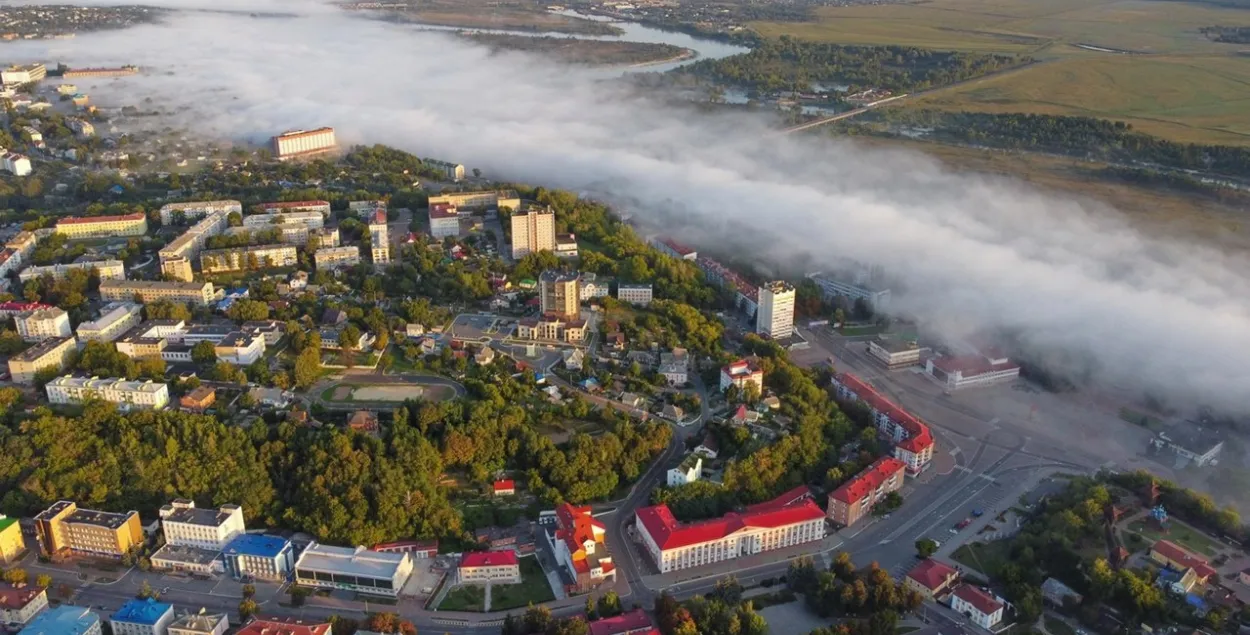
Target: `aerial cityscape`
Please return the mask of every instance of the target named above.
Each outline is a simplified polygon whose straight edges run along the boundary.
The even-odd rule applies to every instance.
[[[1237,353],[1250,347],[1250,111],[1245,111],[1250,6],[1182,0],[580,0],[557,4],[532,0],[157,0],[144,6],[97,0],[68,5],[26,0],[0,5],[0,634],[39,635],[956,635],[1229,634],[1250,632],[1249,369]]]

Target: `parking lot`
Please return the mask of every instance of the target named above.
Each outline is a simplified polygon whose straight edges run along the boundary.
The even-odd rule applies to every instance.
[[[494,315],[484,314],[466,314],[457,315],[450,328],[449,333],[454,339],[472,342],[483,342],[505,336],[509,329],[505,326],[511,323]]]

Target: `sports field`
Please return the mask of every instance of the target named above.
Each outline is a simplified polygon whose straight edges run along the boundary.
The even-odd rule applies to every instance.
[[[1158,0],[934,0],[918,3],[819,8],[815,23],[754,23],[750,26],[766,37],[788,35],[805,39],[850,44],[901,45],[943,50],[1013,53],[1032,56],[1038,64],[928,93],[904,104],[953,110],[1084,115],[1127,121],[1140,130],[1174,140],[1207,143],[1250,144],[1250,46],[1212,42],[1198,31],[1202,26],[1250,26],[1250,9],[1227,8],[1204,4]]]

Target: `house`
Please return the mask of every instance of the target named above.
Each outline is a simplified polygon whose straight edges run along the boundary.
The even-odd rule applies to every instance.
[[[276,388],[267,388],[255,387],[250,390],[249,394],[256,403],[265,406],[280,409],[285,409],[291,404],[292,396],[289,392]]]
[[[570,370],[580,370],[583,368],[584,358],[584,352],[580,349],[563,350],[563,362],[566,368]]]
[[[348,317],[345,311],[338,309],[326,309],[323,314],[321,319],[321,323],[327,325],[338,325],[347,321]]]
[[[379,424],[377,415],[371,411],[365,410],[358,410],[349,417],[347,426],[353,430],[360,432],[372,434],[376,434],[379,429]]]
[[[520,573],[518,556],[515,551],[494,551],[490,552],[471,552],[463,554],[457,568],[458,579],[461,584],[488,583],[499,584],[516,584],[521,582],[522,578]]]
[[[959,581],[959,573],[953,568],[941,562],[928,558],[919,563],[907,573],[904,582],[906,588],[916,591],[928,600],[934,600],[940,595],[950,590]]]
[[[685,415],[684,411],[681,407],[671,404],[666,404],[661,413],[663,417],[679,423],[684,419]]]
[[[753,385],[757,394],[763,392],[763,372],[758,365],[747,359],[741,359],[723,367],[720,376],[720,389],[725,392],[731,385],[745,391]]]
[[[718,457],[719,445],[714,435],[709,432],[704,437],[698,446],[694,448],[693,453],[701,454],[710,459],[715,459]]]
[[[974,586],[967,584],[963,584],[956,588],[952,596],[951,603],[952,610],[968,616],[972,622],[985,629],[990,630],[1002,620],[1004,609],[1004,604],[991,595]]]
[[[625,349],[626,341],[624,334],[618,331],[607,333],[604,340],[605,344],[609,349],[619,351]]]
[[[632,408],[640,408],[646,404],[646,399],[640,395],[626,392],[621,395],[620,400],[623,404]]]
[[[688,370],[689,362],[687,350],[683,348],[674,348],[670,353],[661,353],[658,371],[666,380],[669,385],[680,386],[688,383]]]
[[[691,483],[699,480],[702,472],[702,455],[696,453],[692,453],[685,458],[679,466],[669,469],[667,475],[667,486],[674,487]]]
[[[181,398],[179,404],[185,410],[196,412],[203,412],[215,403],[215,388],[207,386],[198,386]]]
[[[588,624],[588,635],[647,635],[656,631],[647,613],[642,608],[637,608],[630,611],[611,617],[599,619]]]
[[[508,479],[495,480],[492,486],[493,490],[493,494],[495,497],[506,496],[511,496],[515,495],[515,481]]]
[[[1206,584],[1208,580],[1218,573],[1209,565],[1207,559],[1197,555],[1167,540],[1159,540],[1151,548],[1149,552],[1150,558],[1161,565],[1182,571],[1186,569],[1194,569],[1198,584]]]
[[[424,325],[415,323],[408,323],[405,327],[405,334],[407,338],[415,339],[424,336],[426,332]]]
[[[586,592],[617,576],[615,565],[606,543],[606,527],[603,522],[593,517],[590,506],[575,506],[563,502],[554,511],[556,526],[554,533],[548,533],[547,537],[554,550],[557,563],[563,566],[568,576],[574,582],[567,588],[571,592]]]

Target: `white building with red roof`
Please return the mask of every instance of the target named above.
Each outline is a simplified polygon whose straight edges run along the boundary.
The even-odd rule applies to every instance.
[[[505,551],[471,552],[463,554],[457,569],[459,583],[464,584],[488,583],[501,584],[516,584],[521,582],[521,576],[518,557],[515,551]]]
[[[615,565],[606,545],[606,526],[593,517],[589,506],[575,506],[563,503],[555,509],[556,529],[552,540],[557,562],[564,567],[573,581],[570,591],[580,593],[593,589],[609,579],[614,580],[616,575]]]
[[[236,635],[331,635],[331,623],[284,617],[256,618],[238,630]]]
[[[836,373],[831,381],[839,401],[860,403],[868,410],[881,436],[896,445],[892,455],[906,464],[907,473],[914,476],[926,469],[931,463],[935,447],[934,438],[929,427],[913,415],[883,396],[870,385],[851,373]]]
[[[786,493],[770,501],[747,507],[743,512],[732,512],[720,518],[690,523],[679,523],[665,504],[636,509],[636,527],[643,544],[662,573],[710,564],[823,539],[826,532],[823,512],[810,498],[810,492],[800,488]]]
[[[828,495],[828,515],[831,521],[838,525],[845,526],[852,525],[870,512],[875,505],[891,492],[898,491],[902,487],[906,466],[901,460],[891,457],[882,457]]]
[[[947,564],[928,558],[921,562],[905,575],[904,582],[906,588],[916,591],[929,600],[934,600],[940,595],[950,590],[959,580],[959,574],[957,570]]]
[[[652,245],[659,251],[671,257],[686,260],[693,261],[697,260],[698,256],[697,251],[693,248],[668,238],[653,239]]]
[[[440,240],[447,237],[458,237],[460,233],[460,224],[458,211],[455,205],[448,203],[436,203],[428,205],[428,215],[431,237]]]
[[[657,632],[650,618],[643,609],[639,608],[611,617],[599,619],[589,623],[588,628],[589,635],[648,635],[653,632]]]
[[[949,391],[978,386],[985,386],[1012,381],[1019,376],[1020,367],[1010,361],[1008,357],[997,348],[986,347],[971,355],[950,356],[926,360],[925,372],[942,384]]]
[[[331,212],[331,206],[328,201],[320,200],[308,200],[306,201],[287,201],[263,203],[256,206],[257,212],[266,214],[281,213],[308,212],[318,212],[327,218]]]
[[[956,588],[951,599],[951,609],[969,617],[972,622],[985,629],[990,630],[1002,620],[1005,605],[993,596],[972,585],[964,584]]]
[[[510,479],[495,480],[492,485],[493,493],[495,497],[515,495],[515,481]]]
[[[763,392],[763,371],[757,365],[746,359],[741,359],[723,367],[721,370],[719,387],[722,391],[726,390],[731,386],[735,386],[744,391],[748,385],[754,385],[759,393]]]

